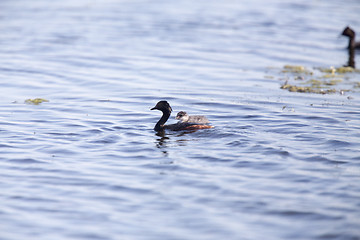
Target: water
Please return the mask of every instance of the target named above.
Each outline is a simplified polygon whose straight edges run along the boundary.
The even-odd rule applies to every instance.
[[[341,66],[347,63],[347,39],[337,37],[347,24],[360,32],[360,4],[356,1],[301,1],[296,3],[278,0],[241,2],[228,0],[224,1],[61,1],[51,2],[42,0],[28,1],[0,1],[0,77],[2,93],[0,97],[0,202],[0,239],[297,239],[360,239],[360,93],[350,83],[359,81],[360,74],[348,74],[344,84],[353,91],[326,95],[288,92],[279,88],[284,81],[281,69],[286,64],[302,65],[308,68]],[[175,112],[169,122],[175,122],[176,112],[180,111],[207,116],[216,128],[191,132],[166,132],[164,136],[152,130],[161,113],[149,109],[162,99],[168,100]],[[38,97],[50,100],[38,105],[24,104],[25,99]]]

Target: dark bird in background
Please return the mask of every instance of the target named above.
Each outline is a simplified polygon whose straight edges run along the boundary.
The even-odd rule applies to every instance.
[[[349,38],[349,42],[348,49],[360,49],[360,42],[356,42],[355,39],[355,35],[356,35],[354,31],[349,27],[346,27],[342,33],[343,36],[347,36]]]
[[[349,38],[348,51],[348,62],[346,66],[349,66],[355,68],[355,49],[358,50],[360,50],[360,42],[356,42],[355,39],[355,31],[353,31],[350,27],[346,27],[343,31],[342,34],[343,36],[347,36]]]

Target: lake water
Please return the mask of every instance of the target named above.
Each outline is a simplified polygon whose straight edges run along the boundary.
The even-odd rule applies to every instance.
[[[213,1],[139,1],[91,0],[33,1],[0,1],[0,77],[1,85],[0,108],[0,240],[45,239],[332,239],[360,239],[360,90],[354,84],[360,81],[360,73],[346,73],[335,94],[321,94],[290,92],[279,87],[293,76],[282,71],[285,65],[301,65],[308,69],[338,67],[347,63],[347,39],[339,35],[348,24],[360,33],[359,1],[291,1],[273,0],[237,1],[233,0]],[[162,112],[149,110],[160,100],[167,100],[175,111],[168,123],[174,123],[176,112],[180,111],[207,116],[215,127],[204,130],[158,134],[152,130]],[[37,105],[23,103],[28,98],[43,98],[50,101]],[[360,61],[358,52],[355,61]]]

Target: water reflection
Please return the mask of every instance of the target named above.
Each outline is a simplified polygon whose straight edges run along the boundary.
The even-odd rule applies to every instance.
[[[156,142],[156,147],[160,149],[162,149],[163,155],[167,157],[168,156],[168,152],[166,150],[167,146],[167,142],[170,138],[166,136],[165,137],[165,132],[163,129],[162,131],[156,132],[156,134],[155,135],[160,137],[161,138],[157,138],[155,144]]]
[[[177,146],[186,146],[188,141],[190,141],[189,139],[185,138],[184,137],[188,134],[194,133],[195,132],[199,130],[197,129],[192,129],[194,130],[180,131],[175,134],[171,133],[166,134],[166,133],[163,129],[163,131],[156,132],[156,136],[160,137],[161,138],[157,138],[155,143],[157,148],[161,149],[164,155],[167,156],[168,154],[166,149],[167,149],[171,140],[172,139],[168,136],[172,136],[175,138],[174,143],[176,143]]]

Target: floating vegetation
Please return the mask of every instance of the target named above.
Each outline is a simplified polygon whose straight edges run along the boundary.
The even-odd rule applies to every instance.
[[[287,84],[285,84],[280,87],[282,89],[286,89],[291,92],[311,93],[324,94],[334,93],[337,91],[334,89],[329,89],[325,90],[321,89],[318,89],[314,87],[305,87],[293,85]]]
[[[329,81],[324,81],[324,84],[327,85],[331,86],[336,85],[344,81],[342,80],[344,79],[333,79]]]
[[[285,65],[283,68],[282,72],[285,73],[289,73],[287,72],[302,74],[311,75],[314,73],[311,71],[307,70],[304,66],[296,65]]]
[[[33,99],[27,99],[26,98],[25,103],[34,105],[38,105],[44,102],[49,102],[49,100],[41,98],[37,98]]]
[[[285,79],[284,77],[278,78],[281,79],[286,80],[284,84],[282,84],[280,88],[293,92],[307,93],[326,94],[338,93],[342,94],[345,92],[355,91],[360,88],[360,82],[356,81],[351,81],[355,74],[359,74],[360,70],[349,67],[341,67],[337,68],[333,67],[327,68],[315,68],[309,69],[303,66],[299,65],[285,65],[280,71],[280,75],[285,75]],[[266,79],[270,79],[270,75],[266,75]]]
[[[337,68],[332,67],[328,68],[314,68],[324,73],[331,73],[335,74],[335,72],[338,73],[350,73],[355,72],[360,73],[360,70],[356,69],[352,67],[341,67]]]

